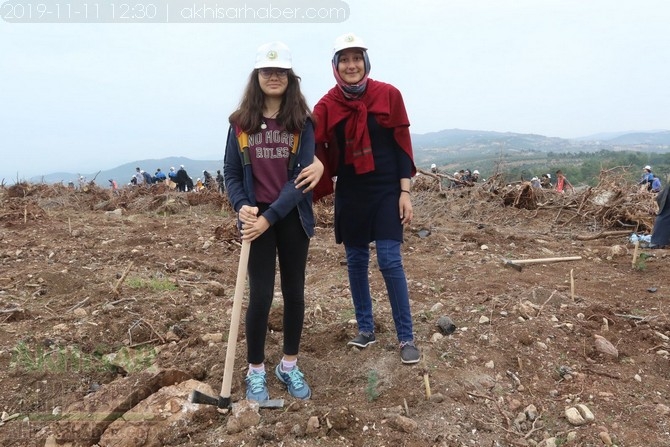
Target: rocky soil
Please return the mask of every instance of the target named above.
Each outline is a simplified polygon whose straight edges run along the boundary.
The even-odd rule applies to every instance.
[[[625,234],[597,237],[602,230],[620,230],[626,226],[607,228],[583,211],[593,196],[575,197],[576,209],[548,193],[529,209],[506,206],[502,194],[477,187],[453,191],[417,190],[413,196],[416,218],[405,234],[404,261],[409,281],[417,344],[422,351],[422,362],[411,366],[401,364],[383,280],[373,264],[371,272],[378,343],[362,351],[345,344],[356,332],[342,247],[333,243],[331,203],[317,204],[318,228],[311,245],[307,273],[307,306],[300,365],[314,392],[311,401],[294,401],[272,376],[269,381],[271,397],[285,399],[283,408],[259,410],[244,404],[245,346],[242,328],[238,343],[232,391],[236,414],[220,414],[213,406],[189,404],[187,397],[194,388],[217,396],[221,383],[240,246],[227,199],[213,192],[178,194],[160,186],[123,191],[117,196],[91,185],[83,190],[70,190],[59,185],[18,185],[0,187],[0,389],[1,401],[0,445],[201,446],[670,446],[670,319],[670,257],[667,250],[635,250]],[[271,368],[280,360],[282,302],[278,293],[268,330],[267,363]],[[531,263],[515,269],[503,260],[582,257],[572,261]],[[457,326],[452,334],[437,325],[446,316]]]

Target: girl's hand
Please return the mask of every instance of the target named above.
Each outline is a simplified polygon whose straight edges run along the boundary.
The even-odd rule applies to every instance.
[[[243,223],[243,228],[245,224],[253,224],[257,221],[258,207],[254,207],[247,205],[243,205],[240,209],[238,213],[238,219]]]

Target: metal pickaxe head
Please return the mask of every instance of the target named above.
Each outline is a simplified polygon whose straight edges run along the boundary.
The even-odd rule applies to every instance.
[[[509,259],[503,258],[503,262],[504,266],[513,268],[514,269],[520,272],[521,270],[522,272],[522,266]]]
[[[227,410],[232,408],[232,402],[230,397],[225,397],[221,396],[215,397],[206,394],[196,390],[193,390],[189,400],[193,403],[210,405],[215,406],[220,410]],[[258,401],[258,403],[260,408],[282,408],[284,405],[284,399],[270,399],[272,400]]]

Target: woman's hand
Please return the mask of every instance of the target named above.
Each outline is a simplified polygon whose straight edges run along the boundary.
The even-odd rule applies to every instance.
[[[399,205],[401,224],[409,224],[413,217],[413,210],[411,201],[410,194],[405,192],[400,192]]]
[[[302,193],[306,193],[314,189],[322,176],[324,171],[324,166],[320,160],[316,157],[314,157],[314,162],[308,166],[303,169],[298,176],[295,181],[297,190],[298,189],[305,187]]]

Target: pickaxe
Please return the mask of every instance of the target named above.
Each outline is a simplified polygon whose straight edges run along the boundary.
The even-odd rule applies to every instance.
[[[580,256],[573,256],[571,257],[565,257],[543,258],[530,259],[510,260],[503,257],[503,265],[511,267],[521,272],[523,264],[551,263],[565,261],[581,260],[583,258]]]
[[[228,340],[221,391],[219,397],[214,397],[195,390],[191,392],[190,401],[193,403],[217,406],[219,410],[226,411],[232,407],[231,396],[231,387],[234,368],[235,355],[242,304],[246,281],[247,269],[251,243],[247,240],[243,240],[238,267]],[[282,408],[284,404],[283,398],[257,402],[261,408]]]

